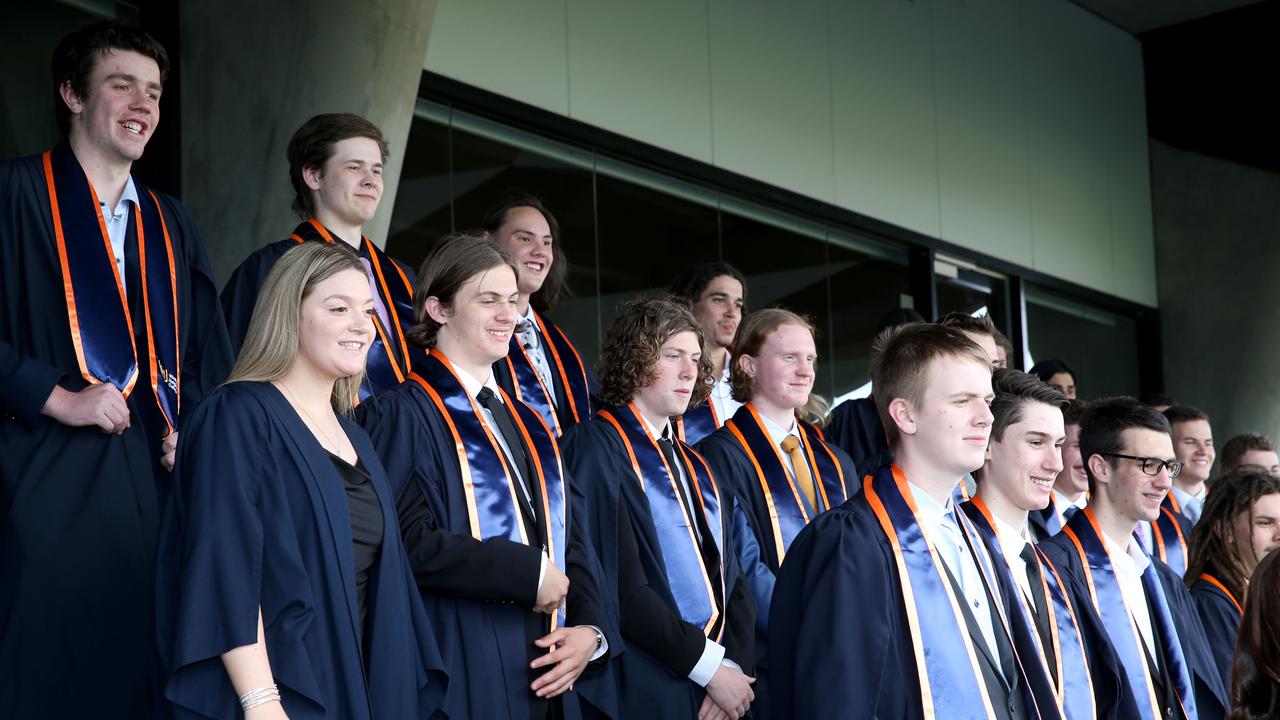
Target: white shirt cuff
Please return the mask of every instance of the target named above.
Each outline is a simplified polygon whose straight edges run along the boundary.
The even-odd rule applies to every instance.
[[[724,658],[726,648],[707,638],[702,655],[688,676],[690,680],[694,682],[701,687],[705,687],[710,681]]]
[[[535,594],[535,601],[540,592],[546,573],[548,558],[544,552],[540,559],[540,568],[537,587]]]
[[[589,662],[594,662],[608,653],[608,649],[609,647],[607,637],[599,628],[593,625],[584,625],[583,627],[591,628],[592,629],[599,634],[602,640],[599,648],[593,653],[589,659]]]

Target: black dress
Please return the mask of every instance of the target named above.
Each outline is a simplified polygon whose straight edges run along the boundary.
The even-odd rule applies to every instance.
[[[335,454],[329,453],[334,465],[343,481],[347,497],[352,529],[354,564],[360,628],[362,636],[367,610],[367,588],[371,568],[377,564],[381,548],[384,529],[384,520],[378,498],[372,485],[370,476],[358,458],[354,466]]]

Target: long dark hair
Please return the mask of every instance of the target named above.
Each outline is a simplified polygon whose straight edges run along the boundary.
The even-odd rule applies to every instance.
[[[1242,512],[1249,514],[1252,527],[1252,506],[1262,496],[1280,493],[1280,480],[1263,471],[1252,469],[1241,469],[1224,474],[1215,480],[1194,531],[1194,539],[1185,579],[1188,586],[1195,582],[1202,573],[1208,573],[1220,581],[1235,598],[1244,598],[1249,584],[1250,568],[1260,559],[1254,556],[1255,550],[1249,537],[1237,537],[1235,522]]]
[[[1280,552],[1270,552],[1255,569],[1251,584],[1253,589],[1246,600],[1233,663],[1233,675],[1231,685],[1231,710],[1227,720],[1266,720],[1280,717]]]
[[[487,212],[480,227],[497,241],[499,230],[506,221],[508,213],[514,209],[526,207],[537,211],[545,218],[552,236],[552,262],[541,288],[530,296],[530,302],[536,310],[547,312],[554,308],[562,298],[571,296],[567,283],[568,263],[562,244],[560,226],[554,215],[537,196],[521,192],[516,192],[505,197]]]

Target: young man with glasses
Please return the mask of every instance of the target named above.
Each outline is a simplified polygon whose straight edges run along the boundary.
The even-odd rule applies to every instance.
[[[1154,521],[1161,515],[1161,504],[1184,464],[1175,457],[1168,422],[1159,412],[1131,398],[1114,398],[1093,402],[1081,420],[1080,442],[1091,492],[1089,505],[1071,519],[1061,533],[1039,546],[1055,566],[1063,571],[1079,605],[1094,608],[1123,667],[1124,688],[1120,716],[1138,718],[1177,718],[1211,720],[1223,717],[1227,706],[1225,692],[1213,661],[1201,623],[1179,573],[1146,552],[1133,534],[1141,523]]]

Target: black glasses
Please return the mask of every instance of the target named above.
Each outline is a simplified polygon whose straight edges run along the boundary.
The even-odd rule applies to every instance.
[[[1183,462],[1175,460],[1171,461],[1166,461],[1150,457],[1141,457],[1115,453],[1098,453],[1104,456],[1131,460],[1140,463],[1141,471],[1150,476],[1157,476],[1162,469],[1167,468],[1170,478],[1178,478],[1184,466]]]

